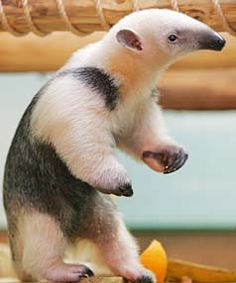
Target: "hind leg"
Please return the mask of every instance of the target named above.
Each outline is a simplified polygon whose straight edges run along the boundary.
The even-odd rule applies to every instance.
[[[135,241],[128,231],[120,217],[119,216],[116,223],[111,223],[113,227],[110,227],[110,229],[106,229],[106,233],[98,238],[96,242],[105,261],[114,274],[121,276],[128,280],[132,282],[143,283],[154,283],[155,279],[154,275],[143,267],[140,262],[139,259],[138,249]],[[116,232],[114,232],[114,227],[116,227]]]
[[[58,225],[53,218],[45,214],[35,212],[21,217],[18,230],[22,241],[22,255],[21,268],[22,274],[30,274],[32,278],[38,280],[45,279],[49,281],[78,281],[81,277],[88,276],[92,276],[93,272],[89,268],[84,265],[74,264],[76,265],[68,264],[64,264],[63,259],[64,251],[67,244],[66,240]]]

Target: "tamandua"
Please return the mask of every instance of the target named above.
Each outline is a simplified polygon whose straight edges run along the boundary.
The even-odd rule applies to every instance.
[[[170,173],[182,167],[188,156],[184,149],[180,146],[168,135],[164,125],[161,110],[157,104],[155,91],[158,78],[171,63],[181,56],[200,49],[221,50],[225,44],[224,38],[204,24],[183,14],[164,9],[148,9],[130,14],[119,21],[99,42],[92,44],[77,52],[71,58],[43,87],[36,95],[26,110],[16,131],[6,162],[4,180],[4,203],[7,216],[12,257],[18,275],[21,280],[77,281],[84,276],[93,276],[93,271],[84,264],[67,264],[62,260],[67,245],[86,239],[95,245],[102,259],[112,272],[133,282],[150,283],[155,281],[154,277],[140,264],[137,245],[125,226],[110,195],[131,197],[133,193],[131,182],[125,169],[116,156],[116,147],[120,148],[138,160],[144,162],[152,169],[159,172]]]

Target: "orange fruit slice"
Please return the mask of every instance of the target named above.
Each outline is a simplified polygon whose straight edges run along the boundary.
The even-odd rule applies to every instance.
[[[167,270],[167,266],[168,262],[166,253],[162,245],[159,241],[155,240],[153,240],[149,246],[143,252],[140,257],[141,262],[144,266],[155,274],[158,283],[160,283],[164,282],[166,276]]]

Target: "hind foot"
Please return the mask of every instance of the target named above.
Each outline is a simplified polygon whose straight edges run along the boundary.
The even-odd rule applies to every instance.
[[[131,268],[130,269],[126,267],[125,269],[123,266],[123,269],[117,272],[115,272],[115,274],[121,276],[125,279],[130,282],[137,283],[156,283],[156,279],[153,273],[148,270],[144,268],[139,269],[137,266],[135,269]]]
[[[81,279],[85,277],[90,277],[94,275],[92,271],[87,266],[83,265],[62,264],[60,265],[54,265],[49,268],[45,274],[45,278],[49,281],[64,282],[72,282],[77,281],[77,282]]]
[[[144,272],[146,273],[136,279],[135,283],[155,283],[156,281],[155,276],[150,272]]]

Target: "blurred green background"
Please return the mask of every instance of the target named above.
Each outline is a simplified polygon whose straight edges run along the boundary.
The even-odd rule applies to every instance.
[[[162,175],[152,171],[144,165],[139,164],[119,152],[119,157],[127,169],[133,182],[135,194],[133,198],[118,198],[118,204],[129,227],[134,229],[161,230],[197,230],[209,230],[213,229],[232,230],[236,228],[236,207],[235,202],[236,194],[236,111],[164,111],[167,126],[172,136],[189,151],[189,160],[181,170],[169,175]],[[49,75],[35,73],[19,74],[1,74],[0,79],[0,180],[1,184],[5,159],[13,135],[20,118],[31,99],[47,79]],[[6,224],[1,197],[0,202],[0,227],[4,229]]]

